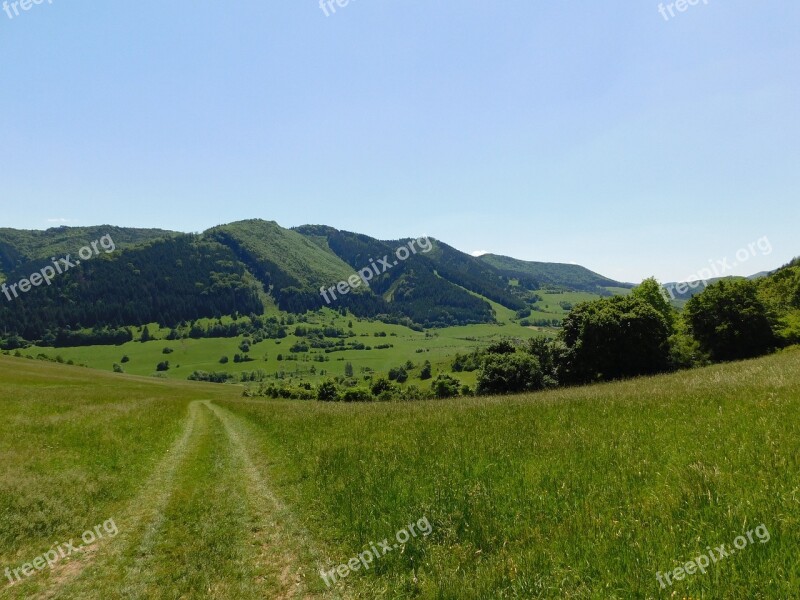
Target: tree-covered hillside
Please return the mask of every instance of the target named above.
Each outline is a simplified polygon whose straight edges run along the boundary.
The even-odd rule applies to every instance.
[[[547,263],[518,260],[510,257],[488,254],[480,256],[481,261],[495,268],[508,277],[519,279],[521,284],[529,286],[533,289],[550,288],[562,288],[570,290],[588,291],[603,294],[609,294],[604,288],[609,287],[631,287],[630,285],[609,279],[578,265],[558,263]]]

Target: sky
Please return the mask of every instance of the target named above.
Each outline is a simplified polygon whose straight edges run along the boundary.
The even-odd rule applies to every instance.
[[[800,4],[795,0],[702,0],[682,12],[654,1],[469,2],[406,0],[351,0],[347,6],[322,9],[318,0],[152,1],[101,3],[84,0],[46,0],[25,10],[9,1],[0,12],[0,226],[30,229],[98,224],[194,231],[241,219],[264,218],[288,227],[320,223],[385,239],[429,235],[468,253],[486,251],[527,260],[578,263],[614,279],[635,282],[653,274],[663,281],[681,280],[716,262],[738,263],[725,274],[745,275],[778,267],[800,253]]]

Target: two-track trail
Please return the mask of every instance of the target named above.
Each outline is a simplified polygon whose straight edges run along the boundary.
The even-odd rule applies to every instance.
[[[182,432],[116,522],[120,533],[116,537],[103,539],[86,552],[57,566],[45,590],[34,597],[46,599],[104,599],[203,598],[247,600],[251,598],[283,600],[339,597],[335,592],[321,592],[315,579],[323,560],[308,532],[300,526],[288,507],[271,491],[266,478],[250,455],[257,451],[252,430],[243,419],[207,400],[191,401]]]

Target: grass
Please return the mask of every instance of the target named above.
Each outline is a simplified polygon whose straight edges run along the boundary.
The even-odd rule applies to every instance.
[[[760,360],[668,376],[512,398],[362,406],[230,401],[224,406],[248,418],[262,433],[262,456],[270,456],[274,482],[334,548],[335,562],[343,562],[376,540],[391,536],[409,522],[427,515],[435,531],[427,541],[410,544],[403,554],[387,555],[374,571],[357,579],[360,598],[666,598],[674,590],[682,597],[767,598],[790,597],[800,589],[800,545],[797,538],[800,425],[796,417],[800,402],[800,352],[794,351]],[[719,546],[763,522],[772,535],[769,544],[757,544],[716,566],[705,576],[695,576],[662,593],[654,575],[682,565],[710,545]]]
[[[0,483],[0,569],[15,568],[48,550],[55,541],[72,538],[113,517],[121,534],[11,587],[0,581],[0,598],[385,598],[390,599],[577,598],[791,598],[800,590],[800,543],[796,534],[800,517],[800,350],[794,349],[762,359],[625,382],[503,398],[353,405],[242,399],[240,388],[149,379],[0,356],[0,379],[4,384],[0,447],[5,469]],[[341,564],[424,516],[432,526],[431,536],[416,538],[327,590],[317,572]],[[655,574],[668,571],[762,524],[771,532],[769,543],[755,543],[663,591]]]
[[[298,354],[299,361],[285,361],[293,344],[303,339],[291,335],[281,340],[266,340],[251,346],[250,356],[253,362],[233,363],[234,354],[241,353],[239,346],[244,337],[226,338],[164,340],[169,330],[150,323],[148,330],[158,340],[144,343],[136,341],[117,346],[94,346],[67,348],[31,347],[21,351],[23,355],[35,356],[42,354],[53,359],[60,357],[64,360],[111,372],[115,363],[120,364],[126,373],[145,376],[155,375],[158,362],[169,361],[170,369],[162,374],[166,378],[184,380],[195,370],[234,373],[237,377],[243,372],[260,370],[273,377],[278,374],[290,382],[310,382],[316,384],[333,376],[343,376],[346,362],[352,363],[356,376],[368,369],[384,375],[392,368],[404,365],[409,359],[419,366],[427,359],[433,364],[434,376],[439,372],[450,373],[450,366],[456,353],[465,354],[505,337],[524,339],[553,334],[522,326],[511,320],[515,312],[491,302],[497,316],[497,323],[458,326],[420,332],[401,326],[343,316],[329,309],[308,315],[308,323],[300,323],[286,327],[292,333],[297,325],[307,325],[312,327],[333,326],[357,334],[346,341],[358,341],[374,348],[368,351],[351,350],[327,354],[320,349]],[[456,374],[465,384],[475,385],[475,373]],[[417,380],[413,371],[408,383],[420,386],[431,384]],[[314,362],[314,356],[324,356],[328,362]],[[377,349],[373,346],[391,344],[391,348]],[[222,356],[230,358],[226,365],[219,362]],[[170,354],[162,354],[165,347],[175,350]],[[129,362],[122,364],[122,356],[129,356]],[[552,318],[563,318],[566,312],[562,312]],[[385,333],[386,337],[375,337],[376,333]],[[279,353],[285,360],[277,360]]]

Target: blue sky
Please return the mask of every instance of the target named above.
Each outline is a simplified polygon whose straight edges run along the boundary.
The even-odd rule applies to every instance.
[[[0,11],[0,145],[0,226],[41,229],[58,225],[110,224],[198,231],[220,223],[259,216],[287,226],[322,223],[387,239],[426,233],[467,252],[485,250],[531,260],[575,262],[617,279],[636,281],[653,274],[665,281],[683,278],[767,235],[773,252],[752,257],[732,273],[745,274],[775,267],[800,254],[800,35],[800,2],[707,0],[665,21],[656,2],[590,2],[355,0],[326,18],[317,0],[210,2],[196,1],[101,3],[78,0],[46,0],[13,18]]]

